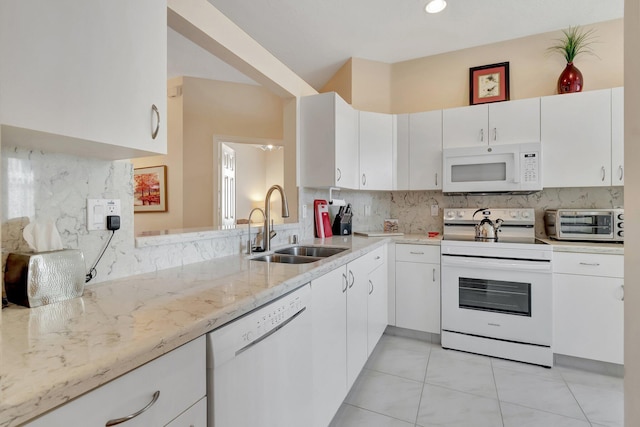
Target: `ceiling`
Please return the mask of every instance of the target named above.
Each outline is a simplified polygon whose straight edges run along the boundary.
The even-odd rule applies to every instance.
[[[433,16],[424,12],[425,0],[208,0],[212,4],[314,88],[320,89],[350,57],[354,57],[391,63],[567,28],[571,25],[584,25],[623,17],[624,0],[447,0],[449,6],[442,12]],[[168,43],[168,74],[170,78],[181,75],[244,83],[256,83],[169,28]]]

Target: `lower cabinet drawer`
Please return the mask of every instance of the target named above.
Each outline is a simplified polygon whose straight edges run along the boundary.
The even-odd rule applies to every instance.
[[[580,275],[610,277],[620,278],[624,277],[624,255],[581,253],[556,252],[553,256],[553,269],[554,273],[576,274]]]
[[[423,263],[440,263],[440,246],[430,245],[408,244],[396,244],[396,261],[414,262]]]
[[[206,395],[206,354],[205,337],[203,336],[168,353],[100,387],[77,398],[26,424],[30,427],[106,426],[132,414],[140,413],[121,425],[129,427],[165,426]]]
[[[167,427],[207,427],[207,405],[206,396],[166,426]]]

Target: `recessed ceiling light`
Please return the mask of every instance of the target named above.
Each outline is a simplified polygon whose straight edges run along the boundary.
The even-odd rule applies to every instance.
[[[428,13],[438,13],[445,9],[447,5],[446,1],[444,0],[432,0],[426,5],[425,10]]]

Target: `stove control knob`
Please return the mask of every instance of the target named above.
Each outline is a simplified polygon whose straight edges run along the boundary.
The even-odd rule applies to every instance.
[[[624,220],[624,214],[618,214],[618,219],[620,220]]]
[[[619,237],[624,237],[624,231],[619,231],[618,234]]]
[[[522,211],[521,214],[522,218],[526,219],[530,217],[530,215],[528,211]]]
[[[518,211],[510,211],[510,216],[511,218],[516,219],[518,216]]]
[[[464,216],[464,212],[462,211],[457,211],[457,213],[456,213],[458,218],[463,218]]]
[[[446,217],[449,219],[453,219],[455,216],[455,212],[451,210],[449,210],[448,212],[447,210]]]
[[[623,227],[624,229],[624,224],[625,223],[622,222],[618,223],[618,227],[622,229]]]

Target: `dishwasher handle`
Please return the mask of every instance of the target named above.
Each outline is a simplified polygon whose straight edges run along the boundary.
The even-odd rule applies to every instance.
[[[304,312],[307,309],[304,307],[281,324],[245,346],[235,352],[235,356],[237,356],[258,344],[274,334],[278,331],[283,328]]]

